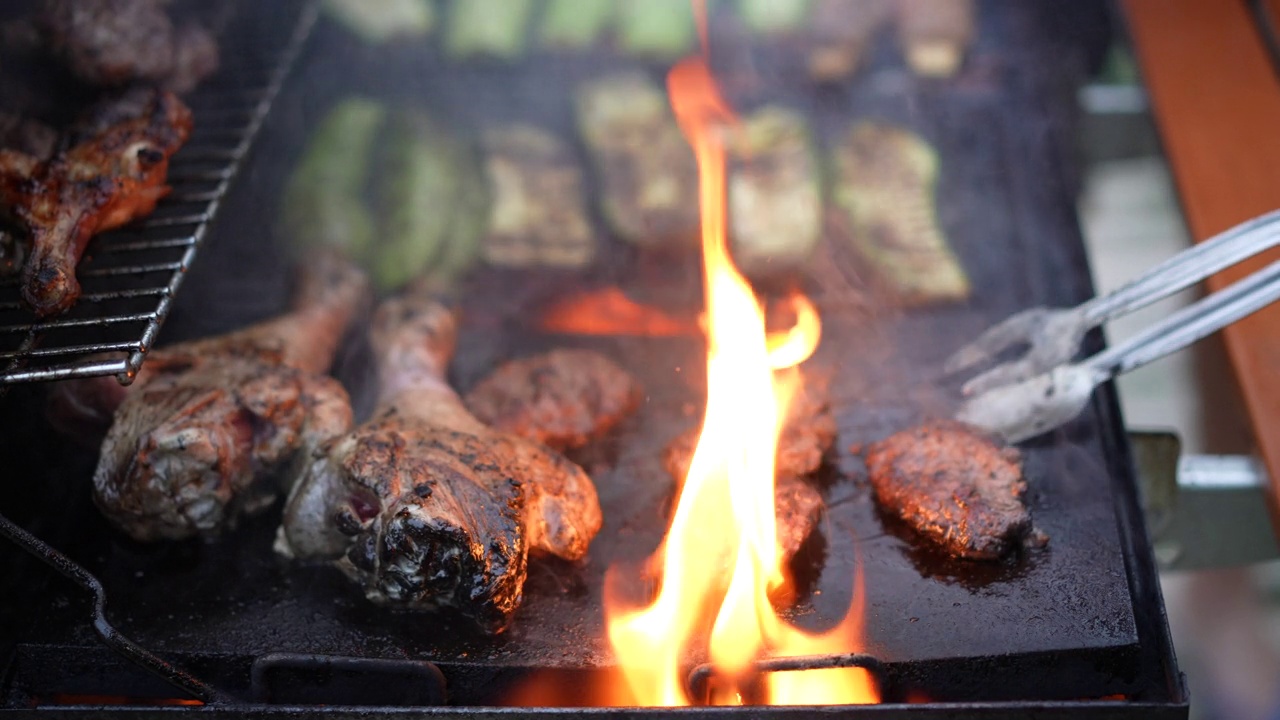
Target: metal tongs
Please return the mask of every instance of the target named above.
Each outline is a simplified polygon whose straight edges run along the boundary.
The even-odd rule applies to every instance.
[[[1025,356],[998,365],[966,382],[962,391],[969,396],[956,418],[995,431],[1011,442],[1019,442],[1060,426],[1082,412],[1097,385],[1184,347],[1280,299],[1280,260],[1226,288],[1174,313],[1122,343],[1079,362],[1070,363],[1087,331],[1105,322],[1151,304],[1280,243],[1280,209],[1246,222],[1174,256],[1117,290],[1070,309],[1032,308],[1009,317],[951,356],[943,369],[948,376],[991,361],[998,355],[1020,344],[1029,346]]]

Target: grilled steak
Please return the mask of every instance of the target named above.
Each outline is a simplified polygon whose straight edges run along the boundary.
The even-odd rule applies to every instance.
[[[50,47],[66,64],[73,75],[90,85],[119,87],[138,82],[158,85],[177,92],[186,92],[218,67],[218,47],[208,32],[195,25],[175,26],[165,11],[166,0],[45,0],[40,23]]]
[[[0,150],[0,212],[27,234],[31,250],[22,278],[22,299],[37,315],[46,316],[66,311],[78,297],[81,289],[75,275],[76,266],[91,236],[121,226],[154,210],[156,203],[170,190],[165,183],[169,158],[187,141],[192,123],[190,111],[171,93],[155,93],[141,113],[112,123],[95,134],[46,161],[17,151]]]
[[[228,335],[184,343],[153,352],[132,386],[123,389],[112,377],[65,382],[55,393],[55,409],[63,412],[63,426],[91,427],[114,412],[93,479],[95,501],[109,520],[136,539],[145,541],[214,534],[226,529],[240,513],[262,508],[281,490],[275,484],[290,463],[302,459],[322,441],[350,429],[351,413],[347,396],[340,384],[325,375],[344,329],[360,308],[368,286],[362,273],[336,256],[320,253],[307,264],[293,312]]]
[[[453,314],[417,287],[405,296],[385,301],[374,317],[371,340],[379,364],[380,400],[372,421],[328,443],[306,468],[287,505],[275,548],[288,557],[330,561],[361,586],[373,602],[414,609],[454,607],[491,634],[504,630],[521,600],[528,552],[540,552],[571,560],[580,560],[603,522],[594,486],[583,470],[543,445],[487,427],[470,414],[444,378],[457,333]]]
[[[932,421],[873,444],[866,451],[866,463],[876,498],[883,509],[903,520],[923,536],[956,557],[984,560],[996,559],[1022,544],[1041,545],[1048,539],[1032,529],[1031,517],[1023,499],[1026,489],[1018,450],[1003,446],[978,429],[953,421]]]
[[[580,447],[610,430],[636,409],[643,396],[639,383],[632,375],[605,356],[588,350],[558,349],[543,354],[511,361],[501,366],[475,386],[464,398],[468,409],[480,420],[498,430],[534,440],[558,449],[570,449]]]

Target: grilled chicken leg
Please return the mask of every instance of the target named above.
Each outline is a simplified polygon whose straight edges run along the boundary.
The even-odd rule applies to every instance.
[[[453,606],[493,634],[505,629],[521,599],[528,551],[573,560],[580,559],[603,522],[594,486],[582,469],[541,444],[490,429],[470,414],[444,377],[457,335],[453,313],[416,289],[405,296],[386,301],[374,316],[371,340],[379,365],[381,388],[379,406],[370,422],[328,443],[305,470],[288,503],[275,547],[285,556],[334,562],[376,602],[414,608]]]
[[[95,500],[106,517],[134,538],[145,541],[213,534],[225,529],[239,514],[263,507],[280,492],[273,480],[297,475],[288,468],[325,440],[351,429],[352,421],[348,396],[338,382],[323,375],[330,365],[343,331],[365,302],[368,282],[359,270],[334,254],[320,253],[307,262],[292,312],[231,334],[179,344],[153,352],[132,386],[122,389],[111,377],[71,382],[58,389],[54,397],[64,410],[80,411],[84,426],[114,410],[114,419],[104,439],[94,481]]]
[[[39,317],[67,311],[81,293],[74,271],[91,237],[151,213],[170,188],[165,184],[169,159],[186,141],[193,125],[190,111],[175,95],[156,92],[140,113],[116,121],[46,161],[17,151],[0,149],[0,212],[27,234],[31,249],[22,277],[22,298]]]

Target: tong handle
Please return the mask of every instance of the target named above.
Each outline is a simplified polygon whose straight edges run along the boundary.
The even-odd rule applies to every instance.
[[[1226,326],[1255,312],[1280,299],[1280,259],[1263,269],[1232,285],[1170,315],[1133,337],[1096,355],[1082,363],[1097,373],[1101,381],[1134,369],[1187,346]]]
[[[1275,210],[1242,223],[1175,255],[1113,292],[1087,301],[1078,308],[1090,328],[1163,299],[1207,277],[1268,249],[1280,245],[1280,210]]]

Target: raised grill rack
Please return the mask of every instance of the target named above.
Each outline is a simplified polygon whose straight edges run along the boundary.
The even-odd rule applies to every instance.
[[[18,275],[0,278],[0,387],[17,383],[114,374],[122,385],[133,381],[169,312],[175,296],[284,81],[313,26],[317,15],[315,2],[301,0],[297,2],[237,3],[231,20],[219,35],[221,69],[186,98],[196,120],[190,141],[170,160],[169,182],[173,189],[151,216],[122,229],[93,238],[77,271],[83,292],[76,305],[63,316],[40,320],[20,305]]]

